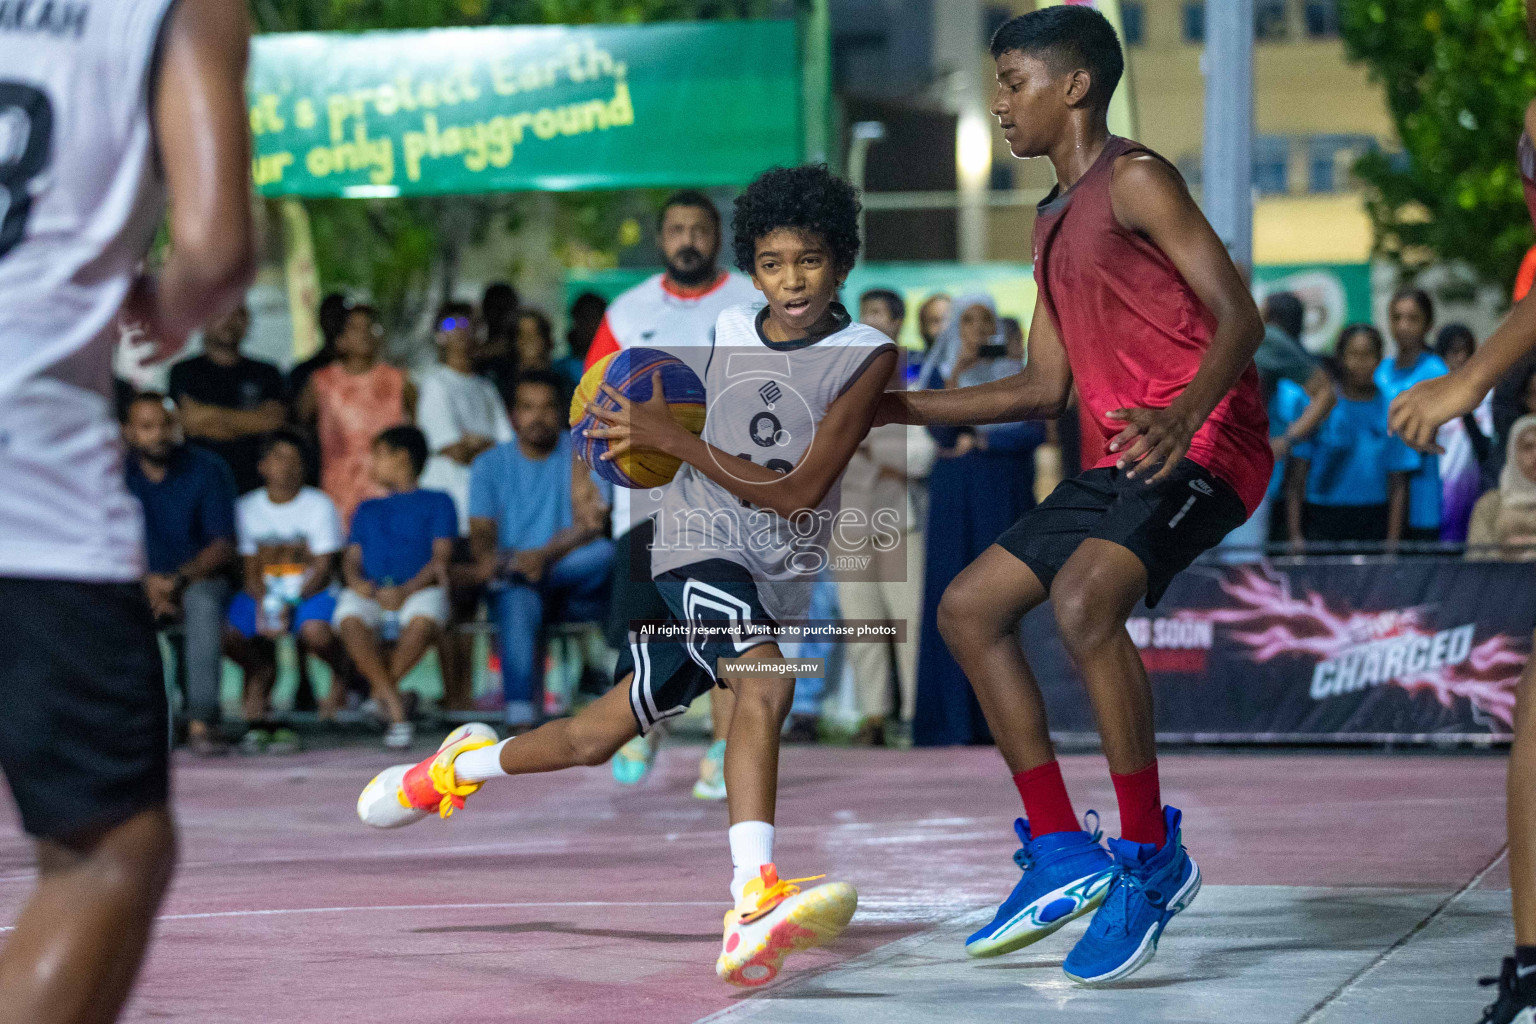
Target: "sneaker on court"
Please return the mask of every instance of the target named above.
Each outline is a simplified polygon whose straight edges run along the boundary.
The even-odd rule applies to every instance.
[[[626,743],[611,759],[611,768],[614,779],[624,785],[636,785],[648,774],[654,764],[660,744],[660,730],[654,729],[646,736],[637,736]]]
[[[396,765],[384,770],[372,779],[360,794],[357,804],[358,817],[366,824],[379,828],[395,828],[418,821],[435,811],[443,818],[464,807],[465,799],[482,788],[482,782],[461,783],[454,774],[453,763],[460,754],[496,744],[499,739],[494,729],[481,723],[471,723],[453,730],[444,740],[436,752],[416,765]]]
[[[1480,979],[1479,984],[1485,986],[1497,986],[1496,1001],[1485,1008],[1478,1024],[1536,1024],[1536,975],[1520,978],[1514,958],[1504,958],[1499,976]]]
[[[966,952],[973,957],[992,957],[1015,951],[1045,938],[1073,920],[1095,910],[1103,901],[1113,869],[1113,861],[1102,845],[1097,812],[1089,811],[1084,820],[1089,830],[1053,833],[1034,838],[1025,819],[1017,819],[1014,826],[1022,845],[1013,858],[1023,875],[989,924],[966,939]]]
[[[300,752],[303,748],[302,740],[298,733],[289,728],[280,727],[272,731],[265,747],[265,753],[276,755],[294,754]]]
[[[397,750],[409,748],[414,740],[414,725],[408,721],[391,723],[386,729],[383,740],[383,745],[386,749]]]
[[[1114,838],[1108,842],[1115,866],[1103,902],[1088,928],[1064,962],[1063,971],[1073,980],[1087,984],[1106,982],[1126,977],[1153,959],[1161,933],[1173,916],[1191,905],[1201,886],[1201,873],[1183,847],[1180,828],[1181,812],[1172,806],[1163,808],[1167,839],[1161,848]]]
[[[802,892],[797,883],[813,881],[825,876],[781,881],[773,864],[762,866],[759,877],[747,881],[739,903],[725,915],[723,946],[716,967],[717,976],[731,984],[744,987],[764,986],[778,975],[785,955],[828,944],[842,932],[852,918],[857,905],[857,891],[846,882],[827,883]]]
[[[700,762],[700,775],[693,788],[693,795],[696,799],[715,801],[726,799],[726,792],[724,774],[724,755],[727,741],[720,739],[711,743]]]
[[[264,729],[258,728],[251,728],[240,738],[239,747],[241,754],[254,755],[264,753],[271,740],[271,733]]]

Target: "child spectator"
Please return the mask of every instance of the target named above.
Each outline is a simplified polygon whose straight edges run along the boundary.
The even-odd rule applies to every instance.
[[[337,340],[337,361],[314,372],[298,402],[299,420],[315,427],[321,458],[321,488],[332,498],[345,525],[360,501],[380,495],[368,471],[370,447],[381,430],[411,421],[416,401],[415,390],[405,373],[379,359],[383,331],[371,306],[358,305],[349,310],[345,327]]]
[[[1527,415],[1516,421],[1511,427],[1505,463],[1497,487],[1481,497],[1473,509],[1468,536],[1469,559],[1519,561],[1536,560],[1536,415]]]
[[[387,496],[361,502],[354,516],[343,561],[345,589],[337,603],[334,620],[346,651],[391,720],[383,743],[390,749],[408,748],[414,736],[398,686],[437,637],[448,618],[446,575],[458,530],[452,499],[442,492],[418,489],[417,483],[427,459],[427,442],[419,428],[397,425],[380,433],[371,447],[369,465],[373,481]],[[394,645],[386,661],[384,646]]]
[[[1447,367],[1440,357],[1427,349],[1426,340],[1434,319],[1433,303],[1428,294],[1421,289],[1403,289],[1396,293],[1389,304],[1389,325],[1397,350],[1396,357],[1381,363],[1376,372],[1375,382],[1388,403],[1400,393],[1419,382],[1447,374]],[[1441,501],[1442,493],[1439,472],[1439,455],[1424,454],[1410,480],[1407,519],[1403,532],[1403,539],[1420,542],[1434,542],[1440,540]]]
[[[608,303],[600,296],[592,292],[581,292],[573,302],[569,311],[569,327],[567,333],[568,355],[554,361],[553,368],[574,384],[579,384],[588,353],[606,314]]]
[[[320,658],[332,669],[330,692],[320,709],[322,718],[333,718],[344,696],[344,668],[331,623],[337,605],[331,586],[335,578],[335,560],[342,546],[341,528],[334,504],[322,491],[304,485],[306,470],[303,438],[291,431],[279,431],[265,440],[257,466],[266,486],[241,497],[236,509],[239,552],[243,559],[243,588],[230,603],[226,652],[245,672],[245,718],[253,724],[254,746],[266,747],[268,738],[260,724],[267,718],[269,697],[277,669],[275,638],[292,633],[298,641],[301,665],[306,652]]]
[[[1383,353],[1383,338],[1374,327],[1359,324],[1344,328],[1336,347],[1340,398],[1314,436],[1292,449],[1297,470],[1292,475],[1287,507],[1290,537],[1296,543],[1307,541],[1340,544],[1364,542],[1399,541],[1404,537],[1408,499],[1408,475],[1419,468],[1419,456],[1387,431],[1388,398],[1375,383]]]

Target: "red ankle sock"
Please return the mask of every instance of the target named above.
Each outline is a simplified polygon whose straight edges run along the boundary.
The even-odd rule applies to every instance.
[[[1110,774],[1116,794],[1121,818],[1122,839],[1161,847],[1167,839],[1161,800],[1157,761],[1155,759],[1149,766],[1131,774]]]
[[[1023,801],[1032,837],[1037,838],[1046,834],[1081,830],[1082,826],[1075,815],[1064,782],[1059,763],[1053,760],[1045,764],[1013,775],[1013,780]]]

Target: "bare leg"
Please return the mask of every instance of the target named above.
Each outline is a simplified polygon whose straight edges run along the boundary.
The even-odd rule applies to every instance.
[[[1036,681],[1025,660],[1018,636],[1018,622],[1029,610],[1046,600],[1046,592],[1034,573],[1015,556],[994,544],[958,575],[947,588],[938,608],[937,623],[953,656],[966,673],[1010,772],[1017,774],[1050,762],[1055,758],[1042,696]]]
[[[114,1021],[133,984],[149,940],[153,920],[171,876],[175,859],[175,831],[168,809],[162,805],[140,813],[105,832],[67,845],[52,840],[37,843],[40,878],[0,956],[0,1024],[109,1024]]]
[[[317,699],[317,708],[320,718],[327,721],[332,720],[345,703],[347,667],[336,636],[329,623],[318,620],[311,620],[301,625],[298,636],[299,663],[305,665],[306,655],[313,655],[325,663],[330,673],[330,685],[325,699]]]
[[[395,680],[384,660],[377,635],[360,619],[351,617],[343,620],[339,628],[342,643],[353,664],[369,684],[373,697],[382,704],[392,722],[403,722],[405,718],[404,709]]]
[[[1527,662],[1517,693],[1515,737],[1511,750],[1507,781],[1507,820],[1513,907],[1516,941],[1517,945],[1536,945],[1536,709],[1531,705],[1536,699],[1536,653]]]
[[[1111,773],[1129,775],[1149,766],[1156,758],[1152,689],[1139,653],[1125,628],[1129,615],[1148,588],[1144,564],[1130,550],[1108,541],[1088,538],[1055,576],[1051,594],[1059,635],[1087,687]]]
[[[732,824],[747,821],[774,823],[781,730],[793,700],[794,680],[777,673],[757,676],[737,676],[729,680],[730,687],[736,692],[727,741],[724,766],[730,820]],[[778,645],[769,643],[755,647],[739,657],[752,660],[779,661],[784,658]]]
[[[436,640],[439,631],[436,623],[426,617],[417,617],[404,625],[390,660],[390,674],[398,691],[398,684],[417,664]]]
[[[507,774],[516,775],[554,771],[581,765],[600,765],[606,763],[618,749],[640,732],[629,702],[630,674],[626,676],[603,696],[585,707],[574,716],[553,720],[518,737],[501,748],[500,765]]]
[[[735,695],[731,690],[721,687],[716,687],[710,691],[712,728],[712,739],[717,741],[727,739],[729,732],[735,704]]]
[[[246,638],[236,633],[226,641],[226,652],[244,672],[243,715],[248,723],[258,722],[266,718],[270,693],[275,681],[277,665],[275,644],[263,637]]]
[[[460,711],[473,709],[472,693],[473,656],[474,635],[458,633],[450,627],[438,640],[438,651],[444,686],[443,707],[449,710]]]

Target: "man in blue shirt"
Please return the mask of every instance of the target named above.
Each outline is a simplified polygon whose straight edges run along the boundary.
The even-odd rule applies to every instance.
[[[390,749],[408,748],[414,736],[398,686],[437,638],[448,618],[447,568],[458,533],[457,511],[447,493],[416,488],[430,451],[424,434],[414,426],[396,426],[381,432],[372,444],[370,474],[388,496],[362,502],[355,511],[343,560],[344,591],[338,600],[333,620],[346,651],[391,720],[383,744]],[[394,645],[386,661],[383,644]]]
[[[1427,293],[1418,289],[1404,289],[1396,293],[1389,304],[1389,327],[1397,348],[1396,358],[1384,360],[1376,372],[1375,382],[1389,404],[1396,396],[1419,382],[1446,375],[1448,369],[1444,362],[1427,348],[1426,340],[1433,323],[1433,303]],[[1409,479],[1408,518],[1402,539],[1413,542],[1438,542],[1441,513],[1442,486],[1439,473],[1439,455],[1425,452],[1417,470]]]
[[[176,664],[186,694],[189,747],[204,756],[224,751],[215,734],[220,717],[221,646],[224,613],[231,589],[229,574],[235,558],[235,481],[230,469],[215,453],[177,443],[177,424],[170,402],[162,394],[148,393],[137,396],[129,405],[123,434],[133,456],[127,465],[127,485],[144,507],[148,569],[143,586],[156,619],[162,626],[180,621],[184,629]]]
[[[563,383],[551,370],[523,373],[514,384],[512,419],[516,438],[480,455],[472,464],[469,503],[470,541],[480,580],[492,585],[490,603],[500,640],[506,723],[513,729],[535,724],[536,673],[546,611],[570,621],[598,620],[604,613],[614,545],[601,535],[608,510],[588,470],[574,456],[560,399]]]

